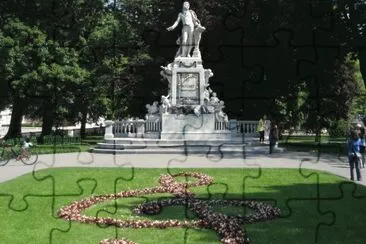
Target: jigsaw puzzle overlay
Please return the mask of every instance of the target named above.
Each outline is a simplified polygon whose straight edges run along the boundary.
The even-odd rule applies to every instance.
[[[366,55],[365,39],[366,5],[363,1],[321,0],[297,1],[252,1],[242,0],[208,1],[190,0],[187,8],[187,2],[162,0],[24,1],[7,0],[0,3],[0,109],[12,107],[10,127],[0,151],[0,223],[4,230],[0,235],[0,243],[254,243],[364,243],[366,239],[363,225],[366,221],[366,190],[364,180],[349,182],[349,161],[346,142],[348,130],[354,123],[352,115],[365,113]],[[95,121],[101,115],[107,119],[98,133],[98,144],[88,144],[88,139],[57,134],[64,120],[86,123],[87,117]],[[24,138],[12,140],[6,137],[18,137],[23,114],[34,119],[42,118],[42,133],[22,134],[31,138],[30,155],[23,154]],[[333,142],[321,132],[329,128],[329,138],[334,128],[343,128],[342,136],[333,136]],[[303,143],[310,149],[305,152],[290,143],[307,138],[314,141]],[[267,125],[268,120],[282,137],[279,148],[273,140],[273,127]],[[264,144],[260,142],[258,130],[261,117],[265,128]],[[295,134],[300,121],[312,136]],[[208,129],[211,116],[215,122],[212,131]],[[157,137],[158,132],[167,137],[162,140]],[[165,123],[155,119],[166,116]],[[185,75],[192,68],[196,74]],[[167,122],[174,119],[167,132]],[[201,94],[191,95],[200,88]],[[362,167],[360,175],[366,177]],[[84,147],[93,147],[88,152]]]

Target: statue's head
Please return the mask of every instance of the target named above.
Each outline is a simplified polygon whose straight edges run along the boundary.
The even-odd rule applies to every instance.
[[[188,1],[184,1],[186,2],[183,2],[183,8],[184,10],[188,10],[190,7],[190,5]]]

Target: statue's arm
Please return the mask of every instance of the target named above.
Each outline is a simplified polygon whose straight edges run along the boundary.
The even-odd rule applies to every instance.
[[[177,26],[178,25],[180,20],[181,20],[181,18],[180,14],[179,14],[177,19],[173,25],[167,28],[168,31],[174,30]]]

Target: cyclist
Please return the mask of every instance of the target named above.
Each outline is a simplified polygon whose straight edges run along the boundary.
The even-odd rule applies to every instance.
[[[31,143],[29,138],[27,137],[26,137],[23,143],[19,156],[18,155],[17,160],[19,160],[22,158],[20,157],[25,157],[29,158],[30,155],[28,149],[32,146],[34,145]]]

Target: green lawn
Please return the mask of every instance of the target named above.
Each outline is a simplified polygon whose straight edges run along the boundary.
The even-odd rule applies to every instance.
[[[0,184],[0,225],[3,226],[0,237],[2,243],[96,243],[103,239],[112,238],[126,238],[141,244],[150,243],[220,243],[217,234],[210,230],[173,228],[161,229],[124,229],[71,222],[58,218],[56,214],[59,208],[81,199],[94,195],[156,186],[159,175],[168,173],[168,169],[158,169],[74,168],[40,170],[33,175],[28,174]],[[243,226],[247,232],[252,243],[314,243],[318,229],[317,243],[366,243],[365,225],[366,221],[366,188],[349,182],[345,183],[343,178],[320,172],[310,175],[313,171],[305,170],[300,173],[297,169],[183,169],[187,171],[196,171],[207,174],[214,178],[215,183],[208,187],[197,187],[192,189],[198,198],[237,199],[253,199],[275,205],[282,210],[282,218]],[[167,207],[157,216],[137,216],[131,212],[136,205],[146,201],[170,196],[167,194],[155,194],[142,197],[129,198],[102,203],[85,211],[86,214],[123,219],[140,219],[161,220],[176,219],[183,220],[196,218],[191,214],[186,212],[184,207]],[[232,215],[250,213],[246,208],[217,206],[215,210]],[[183,171],[182,169],[170,169],[174,173]],[[322,200],[317,199],[318,190]]]
[[[327,136],[320,136],[320,142],[316,142],[315,136],[299,136],[295,135],[295,136],[291,135],[287,136],[283,136],[282,140],[279,141],[279,146],[287,149],[291,151],[299,151],[314,152],[327,153],[343,155],[347,153],[346,138],[330,138]]]
[[[88,136],[84,139],[69,137],[65,137],[65,139],[61,139],[61,137],[54,138],[55,140],[50,136],[48,136],[44,144],[37,144],[35,137],[31,138],[32,142],[35,146],[30,149],[30,150],[39,154],[48,154],[61,153],[82,152],[86,152],[93,148],[97,143],[105,141],[103,136]],[[22,144],[20,138],[16,139],[11,139],[6,142],[8,144],[14,145],[13,148],[18,153]]]

